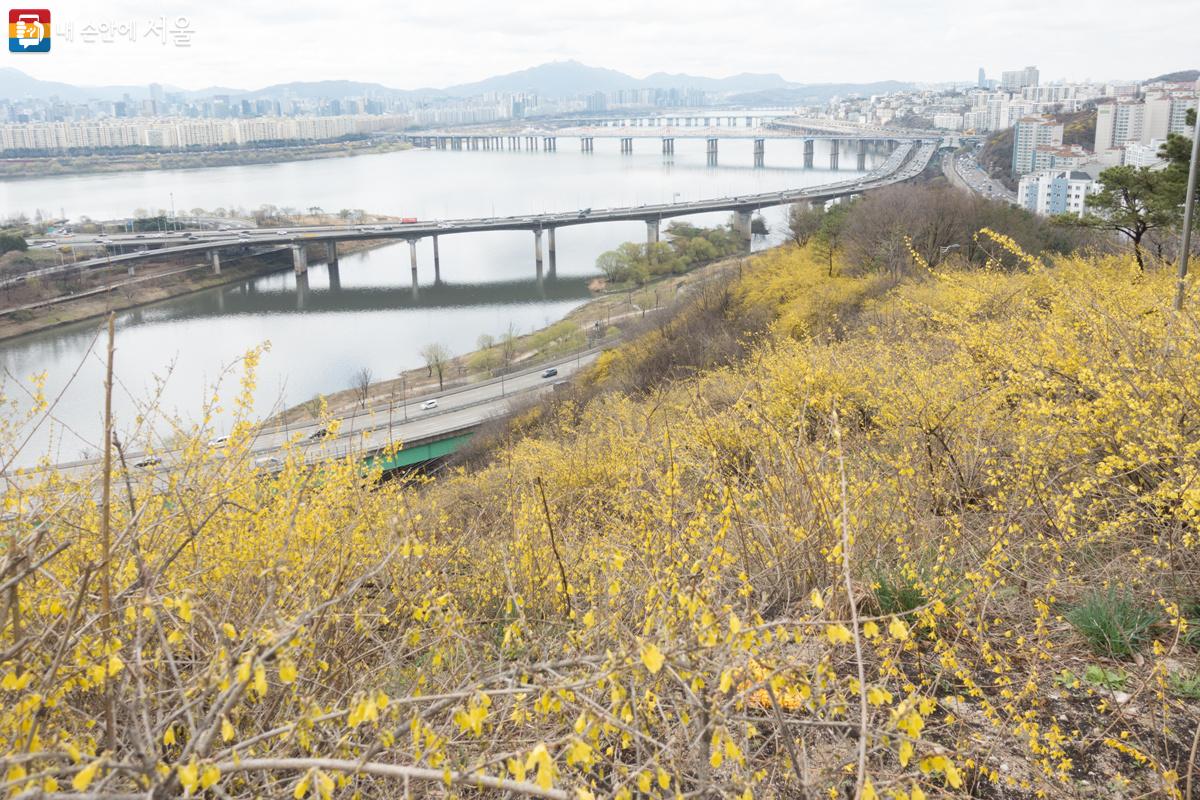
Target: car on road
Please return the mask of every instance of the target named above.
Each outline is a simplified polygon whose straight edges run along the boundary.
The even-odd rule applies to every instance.
[[[247,237],[247,239],[250,235],[251,234],[247,231],[240,231],[238,234],[239,237]]]
[[[147,456],[136,462],[134,466],[138,468],[147,468],[157,466],[161,464],[162,460],[160,457],[151,455],[152,456]]]
[[[436,399],[430,399],[420,404],[419,408],[422,410],[429,410],[434,409],[438,407],[438,403]]]
[[[260,457],[255,460],[255,467],[261,469],[277,469],[282,466],[282,462],[278,457],[272,456],[267,456],[263,457]]]
[[[305,438],[309,441],[317,441],[323,439],[329,435],[329,430],[323,427],[318,429]]]
[[[541,374],[541,378],[547,378],[554,377],[558,375],[558,370],[555,368],[546,368]]]
[[[213,439],[208,442],[208,446],[211,448],[217,448],[225,446],[229,440],[229,436],[221,436]]]

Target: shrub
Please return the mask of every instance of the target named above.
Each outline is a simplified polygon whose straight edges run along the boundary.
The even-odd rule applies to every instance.
[[[896,574],[878,574],[875,579],[874,592],[882,614],[906,615],[926,604],[928,599],[915,580],[906,575]]]
[[[1127,593],[1111,589],[1106,592],[1093,592],[1067,614],[1067,619],[1088,641],[1094,652],[1116,657],[1129,656],[1141,649],[1159,618],[1157,613],[1140,605]]]

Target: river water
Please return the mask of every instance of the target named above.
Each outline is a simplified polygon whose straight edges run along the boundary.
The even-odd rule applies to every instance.
[[[335,277],[322,265],[311,265],[306,287],[289,271],[274,273],[117,314],[114,409],[118,430],[129,432],[152,398],[159,412],[195,421],[215,381],[251,347],[270,342],[259,368],[255,412],[260,414],[351,386],[353,374],[366,367],[378,381],[422,364],[419,349],[438,341],[455,353],[470,351],[482,333],[498,335],[512,325],[522,333],[551,323],[586,301],[597,255],[625,241],[644,241],[645,224],[631,222],[582,225],[557,230],[557,281],[535,282],[533,234],[520,231],[439,236],[442,287],[433,287],[432,244],[426,239],[418,245],[421,291],[413,298],[408,247],[402,243],[343,257]],[[704,140],[677,139],[673,158],[665,160],[658,139],[635,139],[633,155],[621,155],[617,139],[595,139],[595,153],[581,153],[577,138],[558,137],[558,152],[462,151],[410,151],[280,164],[66,177],[0,182],[0,214],[35,213],[104,219],[127,217],[137,209],[196,208],[320,207],[330,213],[344,208],[426,219],[506,215],[679,201],[815,185],[853,176],[854,170],[803,169],[803,141],[767,139],[765,167],[754,169],[751,140],[721,140],[718,166],[707,166]],[[5,396],[27,408],[21,385],[44,371],[48,397],[59,397],[51,420],[35,431],[18,464],[44,456],[67,462],[98,451],[103,411],[103,344],[96,339],[102,322],[89,320],[0,343]],[[764,210],[771,234],[754,238],[756,249],[783,239],[786,208]],[[687,219],[703,226],[727,222],[728,214],[708,214]],[[828,144],[817,141],[816,165],[829,165]],[[220,394],[229,406],[235,387],[226,376]],[[869,154],[868,170],[887,156]],[[854,166],[854,156],[844,152],[839,163]],[[217,415],[218,432],[228,417]]]

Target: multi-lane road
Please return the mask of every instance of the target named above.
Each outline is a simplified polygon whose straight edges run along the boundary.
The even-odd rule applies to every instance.
[[[250,447],[250,456],[260,469],[273,470],[287,447],[298,439],[308,457],[322,460],[372,452],[394,441],[409,443],[446,436],[472,429],[492,419],[507,416],[513,403],[525,402],[554,390],[555,384],[570,380],[578,371],[594,362],[601,350],[592,349],[494,379],[454,389],[404,398],[395,398],[395,402],[369,406],[341,419],[336,435],[325,435],[322,422],[261,428],[256,434]],[[144,450],[144,443],[131,443],[126,458],[130,465],[145,464],[140,469],[162,472],[171,471],[177,464],[181,453],[171,450],[156,451],[151,459]],[[83,478],[98,471],[99,460],[91,459],[58,464],[56,469],[72,477]],[[214,451],[223,451],[225,444],[219,436],[209,444]],[[542,375],[549,368],[558,372],[549,378]],[[421,408],[431,400],[436,402],[436,408]]]

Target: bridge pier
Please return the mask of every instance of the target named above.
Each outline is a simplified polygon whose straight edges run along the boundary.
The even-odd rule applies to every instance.
[[[438,239],[437,235],[432,235],[433,253],[433,257],[435,273],[435,285],[441,285],[440,268],[440,261]]]
[[[633,150],[633,141],[632,137],[622,137],[620,141],[621,145],[621,154],[632,154]]]
[[[302,311],[306,309],[309,291],[309,280],[307,272],[303,272],[296,275],[296,307],[298,311]]]
[[[660,240],[660,220],[654,219],[656,220],[646,220],[647,230],[647,244],[652,245],[658,243]]]
[[[419,294],[418,269],[417,250],[417,239],[408,240],[410,247],[411,278],[412,284],[412,292],[414,300],[418,298]]]
[[[556,152],[556,137],[543,137],[543,151],[548,152]]]
[[[804,168],[811,169],[814,165],[814,160],[815,142],[811,139],[806,139],[804,142]]]
[[[866,167],[867,145],[867,140],[860,140],[858,144],[857,163],[857,167],[858,171],[865,171]]]
[[[218,275],[221,273],[220,254],[218,250],[211,250],[209,253],[209,258],[213,273]],[[133,268],[131,264],[129,271],[130,274],[133,274]]]
[[[339,262],[336,241],[332,240],[327,242],[327,264],[332,268],[336,268]]]
[[[536,277],[539,284],[543,279],[543,246],[542,237],[543,231],[540,227],[534,230],[535,240],[535,257]]]
[[[733,226],[736,233],[745,252],[750,252],[752,241],[752,229],[751,225],[752,217],[752,211],[739,209],[734,212]]]
[[[304,245],[293,244],[291,246],[294,272],[298,275],[306,273],[308,265],[307,260],[307,252]]]
[[[547,229],[548,237],[548,274],[550,278],[556,278],[556,230],[553,226]]]
[[[674,156],[674,137],[662,137],[662,151],[663,155]]]
[[[754,141],[754,148],[753,152],[754,156],[754,166],[760,168],[764,166],[765,156],[765,139],[761,138],[756,138]]]
[[[329,289],[335,292],[341,290],[340,279],[340,268],[338,262],[335,260],[330,262],[327,269],[329,281]]]
[[[707,150],[706,148],[707,162],[708,166],[716,166],[718,158],[718,139],[715,137],[709,137],[707,140]]]
[[[839,143],[835,140],[831,142],[830,163],[830,169],[835,171],[839,169]]]
[[[593,137],[588,136],[586,137],[581,137],[581,152],[586,153],[590,153],[594,152],[594,144]]]

